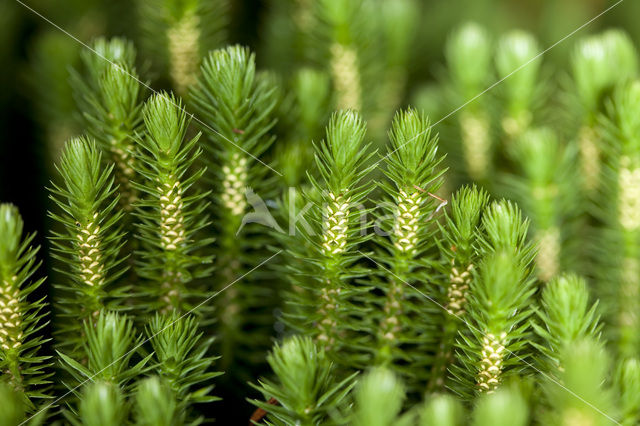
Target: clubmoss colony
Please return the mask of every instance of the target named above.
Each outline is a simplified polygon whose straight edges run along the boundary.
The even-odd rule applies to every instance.
[[[636,51],[626,34],[613,29],[576,41],[567,78],[554,80],[534,35],[518,30],[495,37],[478,24],[465,24],[451,33],[444,49],[446,63],[437,89],[423,93],[412,106],[403,105],[417,1],[400,0],[379,5],[377,0],[273,1],[264,29],[265,70],[257,70],[255,55],[240,45],[224,47],[230,11],[226,1],[141,1],[146,16],[138,51],[125,38],[99,39],[81,53],[68,78],[82,135],[69,139],[60,151],[48,189],[51,201],[48,254],[38,250],[14,205],[0,204],[0,425],[63,423],[82,425],[172,425],[200,423],[294,425],[417,425],[636,424],[640,423],[640,84]],[[39,269],[41,256],[51,256],[54,269],[46,281]],[[70,117],[46,125],[51,134]],[[38,298],[44,285],[53,288],[49,298]],[[553,117],[560,104],[563,110],[562,123]],[[503,83],[477,97],[497,79]]]

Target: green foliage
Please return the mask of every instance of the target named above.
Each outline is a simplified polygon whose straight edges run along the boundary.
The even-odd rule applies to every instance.
[[[246,423],[280,425],[415,425],[638,424],[640,417],[640,215],[640,132],[638,59],[631,37],[615,29],[580,40],[569,57],[571,76],[554,67],[563,52],[542,55],[542,43],[556,49],[548,33],[491,32],[480,24],[464,23],[447,38],[435,28],[452,28],[449,21],[431,18],[436,6],[415,0],[272,0],[257,62],[273,71],[259,72],[255,55],[241,46],[221,48],[231,14],[244,43],[255,39],[244,19],[255,12],[227,0],[137,0],[143,42],[140,58],[126,38],[98,39],[80,56],[62,39],[36,36],[30,71],[36,120],[52,142],[82,129],[88,136],[69,140],[58,165],[60,177],[52,186],[52,230],[54,337],[50,343],[43,299],[48,290],[37,277],[36,248],[13,207],[0,204],[0,423],[157,424]],[[100,16],[77,17],[80,41],[106,28],[130,35],[133,12],[113,22]],[[205,136],[201,139],[179,97],[158,91],[145,102],[139,75],[187,97]],[[422,59],[435,57],[424,46],[444,41],[444,68]],[[71,79],[80,119],[73,122],[66,70],[75,66]],[[63,367],[49,376],[50,349]],[[410,98],[433,117],[409,107],[393,115]],[[18,161],[12,144],[0,157]],[[251,395],[245,384],[263,376]],[[377,162],[369,141],[385,155]],[[418,28],[425,15],[436,25]],[[499,29],[499,7],[492,22]],[[455,14],[468,13],[446,4]],[[86,10],[103,2],[91,0]]]
[[[0,398],[3,402],[2,406],[0,409],[0,426],[13,426],[25,423],[29,425],[36,425],[41,424],[36,416],[33,421],[27,422],[26,417],[24,396],[9,383],[0,382]]]
[[[624,361],[618,368],[616,379],[617,389],[620,393],[621,419],[621,424],[626,425],[636,424],[640,419],[640,364],[637,359],[633,358]]]
[[[477,181],[485,181],[493,164],[494,146],[491,133],[490,103],[486,97],[478,97],[489,85],[493,71],[491,66],[492,52],[492,44],[490,36],[484,28],[474,23],[466,23],[456,30],[448,39],[445,48],[445,54],[449,75],[446,85],[447,107],[454,111],[464,105],[464,108],[456,118],[457,124],[457,133],[456,138],[460,143],[446,147],[460,159],[454,170]]]
[[[486,30],[476,23],[466,23],[451,34],[445,47],[446,60],[453,84],[462,100],[470,99],[486,87],[491,72],[491,65],[492,45],[490,37]]]
[[[52,231],[50,239],[53,247],[52,257],[56,260],[55,269],[60,275],[59,282],[54,284],[60,293],[56,303],[57,315],[55,326],[58,338],[58,347],[68,348],[73,355],[81,350],[83,339],[82,321],[95,319],[101,309],[123,309],[118,301],[128,290],[128,286],[117,283],[118,279],[127,269],[123,264],[124,258],[118,256],[121,248],[125,242],[120,223],[123,213],[117,209],[118,197],[112,171],[113,164],[103,168],[102,155],[94,141],[84,138],[78,138],[68,141],[57,168],[62,182],[51,184],[50,197],[58,207],[57,211],[48,213],[62,228],[60,232]]]
[[[420,410],[419,426],[458,426],[463,424],[463,409],[459,401],[452,396],[448,395],[434,395],[428,400]]]
[[[506,34],[499,40],[496,50],[496,67],[499,79],[505,79],[501,86],[505,98],[504,115],[502,119],[502,128],[508,138],[512,140],[522,133],[531,123],[533,119],[532,113],[536,98],[540,96],[540,85],[539,76],[541,61],[541,52],[537,42],[531,34],[517,30]]]
[[[95,41],[91,50],[84,50],[81,54],[82,66],[80,70],[71,72],[71,83],[84,126],[103,151],[109,154],[110,161],[115,164],[115,177],[119,186],[120,200],[123,209],[130,210],[138,197],[131,185],[131,181],[136,179],[133,154],[134,142],[133,138],[140,129],[142,118],[140,113],[142,93],[135,68],[136,51],[132,43],[123,39],[115,38],[110,40],[99,39]]]
[[[560,356],[561,364],[565,367],[561,372],[559,382],[548,380],[545,386],[546,399],[551,403],[551,409],[544,416],[542,420],[545,424],[556,425],[569,424],[576,422],[581,424],[608,425],[617,423],[612,390],[607,380],[609,365],[609,358],[600,344],[591,339],[587,338],[563,350]]]
[[[619,30],[608,30],[602,33],[588,37],[577,43],[572,58],[572,67],[577,93],[586,114],[594,115],[600,108],[603,95],[610,91],[617,82],[636,76],[638,69],[638,61],[635,47],[627,34]]]
[[[563,368],[559,363],[558,356],[578,342],[588,338],[596,340],[599,338],[601,326],[598,321],[599,317],[596,310],[597,303],[589,306],[589,292],[585,280],[575,275],[570,274],[559,276],[546,285],[543,291],[541,304],[544,310],[537,311],[542,324],[533,324],[537,333],[545,344],[539,346],[540,352],[546,355],[550,364],[545,368],[548,373],[555,374],[558,368]]]
[[[332,418],[347,401],[346,397],[354,385],[355,373],[342,380],[338,379],[336,369],[322,348],[318,348],[309,337],[291,337],[280,344],[276,344],[267,359],[277,379],[276,381],[263,379],[254,387],[261,392],[265,400],[275,399],[274,403],[252,400],[251,402],[268,413],[268,425],[284,425],[299,424],[304,425],[333,424]]]
[[[458,380],[463,386],[461,393],[494,391],[503,381],[505,377],[523,368],[524,358],[529,357],[528,339],[532,297],[536,290],[531,274],[532,246],[525,241],[529,221],[522,219],[519,209],[510,202],[501,201],[491,203],[482,219],[482,224],[485,234],[483,241],[485,254],[478,268],[476,277],[471,282],[468,303],[468,322],[470,334],[460,336],[457,357],[460,363],[455,365],[453,372]]]
[[[633,82],[619,86],[607,106],[607,116],[604,122],[602,153],[604,168],[601,181],[601,190],[598,197],[604,207],[596,211],[596,216],[606,224],[595,237],[600,240],[600,244],[594,247],[593,257],[598,263],[598,296],[602,299],[607,320],[615,326],[615,332],[611,330],[621,356],[626,357],[636,356],[640,347],[640,340],[637,332],[640,328],[640,323],[635,313],[639,307],[635,295],[640,289],[640,280],[635,272],[640,266],[638,258],[640,251],[640,224],[636,212],[638,201],[634,188],[640,176],[640,120],[637,115],[640,98],[640,83]]]
[[[51,372],[46,371],[50,366],[48,362],[49,357],[41,354],[40,346],[51,340],[44,337],[42,330],[46,325],[44,308],[46,304],[43,298],[34,300],[33,294],[42,284],[44,279],[33,279],[40,264],[36,257],[40,247],[31,245],[36,234],[23,235],[24,224],[16,207],[9,204],[0,204],[0,370],[2,374],[0,381],[4,382],[24,399],[24,408],[30,412],[35,409],[37,400],[48,397]]]
[[[155,368],[163,383],[159,384],[147,384],[146,393],[152,392],[151,386],[158,389],[152,391],[158,394],[158,398],[169,398],[169,395],[181,402],[178,407],[183,410],[182,404],[203,403],[215,401],[219,399],[211,395],[212,386],[211,380],[223,373],[209,371],[216,358],[207,355],[213,339],[209,338],[203,338],[203,333],[199,331],[197,319],[191,316],[181,317],[175,314],[164,316],[156,315],[150,323],[146,331],[154,353]],[[161,389],[166,384],[169,390],[169,394]]]
[[[389,153],[384,157],[387,181],[380,184],[386,199],[380,212],[379,225],[390,238],[380,238],[379,243],[385,250],[376,257],[384,262],[381,287],[384,294],[380,299],[375,313],[369,316],[377,322],[373,325],[378,343],[375,356],[378,364],[388,366],[396,370],[410,357],[412,365],[429,363],[428,348],[433,346],[433,333],[422,326],[415,328],[415,324],[433,323],[433,310],[425,309],[422,293],[432,293],[434,280],[430,271],[425,269],[425,264],[434,260],[434,218],[439,205],[434,194],[440,188],[442,171],[440,165],[443,158],[438,153],[437,136],[432,136],[428,119],[414,110],[410,109],[396,114],[390,133]],[[410,377],[416,373],[410,371],[403,371]]]
[[[191,139],[186,138],[189,121],[180,101],[164,92],[150,97],[143,109],[143,116],[147,137],[137,139],[137,171],[145,180],[141,183],[134,183],[135,188],[142,194],[136,209],[137,223],[137,237],[140,242],[140,249],[137,253],[136,272],[143,280],[144,291],[142,305],[148,313],[159,309],[164,313],[173,310],[184,312],[190,311],[199,301],[203,290],[197,280],[212,276],[212,268],[208,265],[213,261],[206,248],[213,240],[201,235],[204,228],[209,226],[205,198],[208,194],[200,191],[196,185],[206,170],[193,170],[194,163],[202,151],[198,146],[199,134]]]
[[[139,382],[136,389],[136,396],[135,413],[136,424],[142,426],[164,426],[181,425],[185,423],[184,412],[179,409],[176,395],[174,394],[169,385],[158,376],[152,376]]]
[[[25,75],[27,81],[29,95],[34,100],[33,105],[36,110],[35,119],[38,125],[40,136],[46,144],[47,157],[52,160],[57,158],[66,140],[78,133],[78,123],[74,116],[76,106],[74,102],[72,89],[68,83],[69,67],[78,65],[80,59],[76,42],[60,32],[47,32],[36,35],[28,49],[28,54],[30,61],[29,68]],[[46,168],[51,168],[49,163]]]
[[[147,355],[134,363],[133,360],[137,355],[142,345],[142,336],[138,334],[134,327],[132,320],[126,316],[115,313],[100,312],[94,322],[85,321],[83,333],[85,339],[84,348],[87,355],[86,360],[78,360],[58,351],[58,353],[63,362],[64,369],[79,383],[98,380],[117,387],[128,393],[132,380],[148,370],[147,365],[151,355]],[[96,399],[106,391],[96,390]],[[67,385],[70,389],[75,390],[75,386]]]
[[[226,33],[229,16],[229,1],[223,0],[138,0],[138,4],[142,34],[141,42],[144,48],[143,52],[152,62],[158,72],[164,77],[168,77],[178,93],[183,94],[195,83],[201,59],[207,52],[222,45],[227,38]]]
[[[355,390],[355,407],[353,413],[353,419],[348,423],[358,426],[387,426],[405,424],[409,424],[407,419],[401,420],[399,417],[405,396],[405,391],[401,382],[396,378],[392,372],[383,368],[377,368],[367,373],[358,383]]]
[[[108,382],[97,381],[89,384],[84,388],[79,409],[80,422],[71,420],[72,424],[88,426],[113,426],[122,425],[127,418],[127,409],[122,392],[118,386]]]
[[[432,364],[431,373],[428,384],[428,390],[434,391],[447,385],[448,377],[446,373],[453,361],[454,347],[458,332],[465,329],[464,323],[467,313],[467,299],[471,282],[480,259],[477,240],[480,236],[479,228],[482,214],[489,200],[488,194],[483,190],[474,186],[461,188],[452,196],[450,210],[446,211],[445,224],[441,228],[441,233],[443,240],[439,247],[443,258],[440,263],[442,278],[436,282],[439,286],[436,300],[443,309],[439,311],[439,317],[437,321],[441,326],[435,330],[436,338],[439,343],[437,352]]]
[[[575,255],[576,247],[571,247],[572,241],[571,234],[580,231],[575,219],[581,207],[580,196],[576,193],[575,188],[579,181],[575,168],[570,166],[577,161],[576,150],[572,147],[563,146],[554,132],[548,128],[533,128],[522,134],[513,147],[511,153],[518,166],[518,175],[509,176],[506,180],[507,191],[517,200],[532,223],[531,236],[538,243],[537,266],[537,275],[540,280],[546,282],[563,270],[576,268],[577,259]]]
[[[371,237],[363,232],[368,223],[361,224],[362,204],[371,190],[371,185],[363,180],[372,167],[366,165],[373,154],[368,151],[369,144],[364,144],[365,124],[357,113],[350,111],[340,111],[333,115],[327,127],[326,139],[316,147],[316,162],[319,180],[310,177],[315,190],[304,193],[304,201],[308,204],[309,219],[298,224],[289,254],[293,258],[314,260],[310,262],[290,262],[291,278],[295,287],[289,294],[288,300],[292,307],[285,315],[285,321],[293,329],[313,338],[316,343],[326,349],[332,359],[339,359],[341,364],[352,365],[364,362],[367,356],[360,351],[368,339],[364,332],[367,326],[364,321],[367,309],[360,304],[354,303],[355,298],[367,291],[367,287],[357,284],[354,279],[364,275],[365,271],[354,264],[363,256],[357,248]]]
[[[206,157],[204,161],[208,168],[208,179],[216,189],[213,195],[214,222],[217,238],[215,284],[208,291],[225,291],[213,300],[217,309],[219,344],[217,351],[222,357],[222,366],[260,363],[264,358],[259,354],[270,346],[268,335],[272,321],[270,304],[275,303],[274,289],[260,280],[260,273],[244,277],[248,271],[265,259],[263,247],[266,243],[263,230],[245,222],[245,214],[249,213],[255,198],[250,195],[256,193],[265,200],[272,192],[274,179],[267,174],[271,168],[261,159],[274,140],[269,133],[275,123],[273,116],[278,94],[273,79],[266,74],[256,72],[254,55],[245,48],[235,46],[210,52],[201,68],[202,75],[191,94],[197,112],[204,124]],[[246,374],[242,367],[234,368],[233,376]],[[239,278],[243,281],[232,286]],[[243,381],[250,379],[244,375]]]
[[[288,129],[287,140],[279,142],[276,147],[276,167],[283,175],[283,179],[288,186],[296,186],[306,181],[306,173],[313,164],[313,147],[311,141],[320,139],[329,114],[330,86],[329,77],[326,73],[308,68],[303,68],[295,74],[292,84],[290,102],[287,98],[282,104],[291,104],[281,113],[285,125]]]
[[[472,420],[471,424],[475,426],[524,426],[528,424],[529,418],[529,409],[526,401],[516,385],[511,386],[490,394],[484,395],[478,400],[472,414]]]

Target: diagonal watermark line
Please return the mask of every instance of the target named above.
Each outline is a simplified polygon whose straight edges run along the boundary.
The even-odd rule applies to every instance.
[[[185,317],[223,292],[227,289],[279,255],[284,250],[280,250],[263,261],[227,285],[222,289],[210,296],[166,326],[157,332],[142,341],[126,353],[102,369],[86,379],[50,403],[33,414],[18,425],[19,426],[25,425],[30,420],[44,411],[48,409],[90,381],[93,381],[94,378],[108,368],[120,360],[138,349],[153,338],[162,333],[168,328]]]
[[[119,65],[114,63],[87,44],[70,33],[37,11],[20,0],[14,0],[18,3],[48,23],[90,51],[102,59],[109,63],[119,71],[127,75],[155,94],[159,94],[159,92],[155,90],[149,85],[133,75]],[[186,107],[181,107],[167,98],[167,100],[177,108],[190,115],[192,119],[230,143],[258,162],[283,178],[283,174],[274,169],[270,166],[229,139],[218,131],[202,121],[193,114],[186,111]]]
[[[507,352],[558,386],[569,393],[573,396],[592,408],[602,415],[616,424],[621,426],[621,423],[614,419],[597,407],[587,401],[573,391],[569,389],[555,379],[543,372],[526,360],[508,349],[504,348]],[[465,319],[458,315],[449,311],[437,301],[401,278],[384,266],[377,262],[369,256],[361,251],[357,250],[361,255],[389,273],[399,280],[413,289],[421,295],[438,306],[450,315],[454,316],[461,321],[468,327],[476,331],[482,335],[486,334],[476,327],[470,324]]]
[[[432,128],[456,113],[486,93],[490,91],[510,77],[524,68],[554,48],[568,39],[623,2],[625,0],[619,0],[609,7],[556,42],[551,45],[541,52],[505,76],[488,87],[480,93],[468,100],[458,107],[441,118],[436,122],[430,125],[423,131],[417,134],[413,137],[399,146],[391,152],[387,154],[375,163],[372,167],[376,167],[380,163],[403,147],[419,137],[429,132]]]

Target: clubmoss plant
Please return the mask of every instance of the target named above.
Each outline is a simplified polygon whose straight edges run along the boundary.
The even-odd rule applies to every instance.
[[[488,82],[492,73],[491,65],[492,45],[489,35],[485,29],[474,23],[466,23],[453,33],[446,42],[445,53],[448,70],[450,74],[451,98],[450,103],[456,107],[472,100],[488,86]],[[464,163],[464,171],[472,180],[481,181],[486,180],[488,172],[493,168],[493,151],[491,131],[491,120],[487,107],[486,98],[481,97],[475,100],[465,107],[457,117],[459,129],[461,158]]]
[[[142,194],[136,210],[138,221],[136,236],[140,242],[140,249],[137,253],[136,272],[144,281],[143,307],[147,311],[169,311],[187,312],[201,302],[202,289],[198,280],[212,276],[212,256],[206,253],[206,248],[213,240],[203,235],[203,229],[209,225],[205,199],[207,195],[197,188],[197,183],[204,173],[204,168],[194,169],[194,163],[203,150],[197,146],[199,134],[190,139],[186,137],[189,120],[179,100],[165,93],[152,95],[145,105],[142,112],[147,136],[137,139],[137,172],[145,179],[134,186]]]
[[[462,334],[459,339],[457,357],[459,364],[455,364],[452,372],[467,391],[474,389],[474,393],[489,393],[495,391],[511,373],[523,367],[523,359],[529,356],[530,349],[526,347],[529,332],[529,318],[532,313],[532,297],[536,289],[531,275],[532,247],[526,240],[528,221],[523,219],[518,207],[509,202],[501,201],[492,203],[483,217],[482,224],[486,236],[484,240],[485,253],[477,271],[476,279],[471,282],[467,321],[470,329],[470,336]]]
[[[568,253],[575,253],[575,247],[569,246],[577,240],[571,237],[572,232],[579,232],[576,228],[576,213],[579,209],[580,199],[575,190],[575,185],[579,185],[579,179],[571,165],[578,161],[574,148],[562,146],[555,133],[548,128],[536,128],[528,130],[514,143],[514,147],[510,150],[517,164],[520,173],[506,178],[507,191],[517,200],[531,221],[531,233],[538,246],[538,251],[536,259],[537,275],[541,281],[547,282],[562,271],[575,269],[577,258]]]
[[[330,80],[327,73],[305,67],[296,73],[293,81],[291,106],[283,114],[283,120],[288,128],[285,141],[280,141],[276,147],[276,167],[282,172],[285,183],[290,187],[295,187],[307,181],[306,174],[313,164],[313,147],[311,141],[320,139],[329,116],[330,94]]]
[[[475,426],[524,426],[529,424],[529,408],[525,399],[517,385],[511,385],[511,386],[501,389],[494,393],[481,396],[478,400],[473,411],[471,424]]]
[[[119,188],[121,209],[131,211],[138,197],[131,183],[137,179],[134,163],[134,136],[139,132],[142,119],[140,112],[142,92],[135,67],[136,51],[132,43],[123,39],[116,38],[109,40],[99,39],[93,43],[92,50],[86,50],[81,53],[82,68],[71,73],[71,83],[84,127],[115,166],[114,175]]]
[[[610,363],[608,355],[600,344],[591,339],[587,338],[563,350],[560,355],[561,363],[564,367],[558,381],[547,380],[544,387],[547,400],[552,404],[548,412],[543,412],[541,421],[546,424],[557,425],[576,424],[609,425],[617,423],[617,414],[614,407],[614,399],[613,390],[607,380]]]
[[[249,363],[250,359],[264,358],[257,354],[269,347],[268,330],[272,323],[271,308],[264,309],[275,298],[274,290],[254,275],[243,276],[266,257],[260,247],[265,245],[265,230],[243,222],[246,214],[252,211],[250,193],[257,194],[262,200],[270,198],[275,181],[272,167],[260,159],[275,139],[269,133],[275,123],[273,115],[278,96],[274,81],[266,74],[256,73],[255,58],[246,48],[234,46],[211,52],[204,61],[201,69],[202,75],[192,93],[193,102],[199,116],[205,124],[204,130],[207,137],[205,144],[206,154],[205,162],[208,166],[208,178],[216,187],[213,197],[217,238],[215,284],[209,291],[225,291],[214,300],[217,309],[219,344],[218,352],[222,357],[223,368],[233,363]],[[243,326],[247,320],[253,324],[250,328]],[[242,282],[229,286],[241,278]]]
[[[168,385],[159,376],[152,376],[142,380],[137,384],[135,406],[135,424],[142,426],[151,426],[155,425],[162,426],[181,425],[185,423],[183,412],[178,409],[178,404],[176,396]]]
[[[203,337],[203,332],[199,331],[197,319],[192,316],[179,316],[175,313],[164,316],[156,315],[147,327],[146,332],[154,352],[155,369],[163,382],[152,385],[158,389],[154,392],[164,392],[157,397],[167,398],[172,397],[177,406],[174,410],[177,415],[185,412],[189,404],[213,402],[220,399],[210,394],[213,387],[211,380],[223,373],[210,370],[216,358],[207,355],[213,339]],[[163,390],[162,386],[168,386],[168,392]],[[151,388],[146,390],[151,393]]]
[[[49,216],[63,228],[60,232],[53,231],[50,238],[53,250],[52,255],[57,261],[55,267],[60,276],[60,281],[54,285],[60,293],[55,306],[58,318],[55,323],[58,347],[64,348],[74,355],[82,351],[84,337],[82,321],[95,321],[102,309],[123,309],[119,301],[129,289],[127,285],[116,285],[118,278],[127,270],[123,263],[125,258],[117,256],[125,241],[121,228],[122,212],[117,209],[118,197],[113,175],[113,165],[103,166],[102,155],[94,141],[86,138],[77,138],[67,142],[57,169],[61,177],[61,183],[51,183],[50,196],[59,209]]]
[[[433,251],[429,252],[434,246],[435,215],[442,205],[435,194],[441,185],[442,167],[438,167],[444,158],[438,153],[437,136],[433,136],[427,118],[414,110],[410,109],[398,113],[394,119],[389,137],[391,141],[388,154],[384,157],[388,181],[380,185],[387,199],[382,214],[391,220],[382,221],[389,238],[378,239],[385,252],[377,257],[384,260],[382,290],[383,294],[378,311],[373,317],[379,322],[375,325],[377,342],[376,356],[377,364],[396,369],[403,363],[410,351],[401,345],[407,341],[420,341],[413,354],[417,358],[425,358],[425,348],[434,344],[430,339],[434,335],[422,327],[418,329],[411,326],[415,321],[423,324],[433,322],[423,304],[428,303],[419,292],[431,293],[434,282],[429,282],[429,271],[424,269],[428,259],[433,257]],[[428,359],[423,359],[422,364],[429,365]],[[413,358],[412,363],[419,362]]]
[[[636,424],[640,419],[640,364],[637,358],[632,358],[623,361],[617,368],[616,383],[617,389],[620,393],[621,420],[621,424],[626,425]]]
[[[588,37],[577,44],[572,59],[572,68],[579,108],[582,112],[583,127],[579,130],[577,142],[580,154],[581,176],[583,180],[583,187],[587,194],[591,194],[599,188],[601,175],[600,142],[601,137],[597,121],[603,105],[603,100],[617,83],[635,77],[638,71],[638,62],[636,49],[626,33],[619,30],[608,30],[603,33]]]
[[[363,426],[367,425],[376,426],[407,425],[412,424],[410,415],[400,416],[405,396],[405,390],[403,384],[391,371],[384,368],[375,368],[367,373],[364,377],[359,380],[354,392],[355,407],[349,423],[358,426]]]
[[[559,276],[547,284],[543,290],[541,304],[543,309],[537,312],[541,323],[533,323],[534,328],[545,344],[543,345],[535,344],[546,358],[546,362],[542,363],[543,370],[551,375],[556,375],[564,369],[560,363],[560,355],[581,341],[588,338],[596,341],[600,338],[601,326],[597,309],[597,303],[589,304],[590,295],[584,278],[571,274]]]
[[[496,56],[495,60],[498,77],[504,83],[501,87],[504,98],[504,110],[501,122],[501,126],[508,142],[513,141],[531,125],[534,119],[534,108],[541,94],[540,68],[541,64],[541,52],[538,43],[532,35],[523,31],[515,30],[502,36],[498,42],[496,49]]]
[[[152,61],[157,70],[164,76],[168,76],[177,93],[184,95],[196,81],[201,60],[208,51],[219,47],[225,42],[229,16],[229,2],[225,0],[139,0],[138,5],[141,17],[142,41],[144,52]]]
[[[364,102],[363,88],[367,62],[367,58],[362,56],[365,51],[364,46],[367,42],[365,32],[367,28],[366,19],[366,2],[362,0],[349,1],[341,0],[323,0],[316,3],[315,9],[318,37],[322,42],[317,44],[320,51],[316,53],[320,60],[328,59],[327,63],[335,93],[335,109],[345,109],[362,110]]]
[[[9,204],[0,204],[0,361],[1,381],[6,383],[24,399],[24,409],[30,413],[35,409],[37,401],[48,398],[51,372],[47,371],[50,366],[48,362],[49,357],[41,354],[40,346],[50,340],[43,336],[42,332],[47,323],[43,309],[46,305],[43,298],[34,300],[34,292],[44,283],[44,278],[36,279],[34,277],[40,264],[36,257],[40,248],[32,245],[35,234],[23,234],[24,223],[16,207]]]
[[[422,406],[419,413],[418,426],[458,426],[463,424],[464,410],[461,403],[453,396],[440,394],[431,396]]]
[[[89,381],[101,382],[116,387],[125,394],[131,393],[132,384],[136,377],[145,373],[149,369],[148,365],[151,355],[142,356],[140,349],[142,344],[142,335],[138,334],[131,319],[125,315],[109,312],[101,312],[94,321],[84,321],[84,352],[87,356],[86,360],[75,359],[61,352],[57,352],[63,363],[63,367],[77,383],[83,384]],[[75,390],[74,383],[65,383],[71,389]],[[96,398],[105,391],[96,391]]]
[[[74,425],[95,426],[114,426],[121,425],[126,422],[128,415],[128,408],[121,390],[118,386],[108,382],[98,381],[89,384],[83,390],[81,401],[78,411],[79,419],[70,416],[70,423]]]
[[[323,350],[316,345],[307,337],[291,337],[280,344],[276,344],[268,358],[268,362],[276,376],[276,381],[263,379],[254,387],[262,393],[264,401],[252,400],[251,402],[267,414],[267,424],[274,425],[299,424],[303,425],[324,424],[332,424],[332,414],[337,415],[338,409],[346,407],[347,396],[355,384],[355,373],[341,380],[334,365]],[[261,420],[254,415],[254,421]]]
[[[599,294],[605,306],[607,318],[615,325],[617,350],[623,358],[637,356],[640,346],[640,340],[637,331],[640,327],[640,319],[636,295],[640,293],[640,281],[636,273],[640,268],[640,217],[637,212],[637,207],[640,203],[636,182],[640,182],[640,121],[636,113],[640,104],[640,82],[634,82],[622,86],[617,90],[608,106],[608,111],[604,134],[606,145],[602,145],[603,170],[600,199],[603,205],[612,206],[597,211],[599,218],[607,225],[598,236],[602,243],[594,247],[594,257],[599,263]]]
[[[295,285],[301,287],[304,291],[291,291],[289,295],[292,308],[285,319],[291,328],[313,338],[316,343],[327,351],[332,359],[342,358],[341,362],[348,365],[362,361],[358,355],[344,353],[346,347],[357,348],[359,339],[367,339],[366,334],[354,326],[354,321],[366,327],[364,320],[366,310],[360,305],[353,303],[355,295],[366,291],[366,287],[356,284],[355,279],[365,272],[354,263],[364,257],[357,248],[371,236],[366,233],[367,222],[361,223],[363,210],[358,208],[364,201],[371,190],[371,186],[363,180],[373,166],[365,166],[372,155],[364,141],[366,127],[359,115],[353,111],[341,111],[333,115],[327,127],[326,140],[316,146],[316,163],[320,180],[311,179],[316,191],[305,194],[305,201],[310,203],[308,227],[300,226],[295,230],[301,243],[297,244],[290,251],[295,258],[314,259],[314,262],[290,263]]]
[[[452,196],[450,210],[446,212],[445,224],[441,229],[443,240],[440,250],[442,257],[441,268],[443,277],[440,287],[440,293],[437,299],[444,310],[440,310],[438,320],[440,327],[436,331],[438,348],[432,366],[428,386],[428,391],[442,390],[448,383],[447,371],[453,363],[455,342],[459,332],[466,329],[464,322],[467,317],[467,302],[472,281],[480,259],[478,251],[478,240],[481,236],[480,225],[482,214],[489,201],[489,195],[483,190],[474,186],[462,188]]]

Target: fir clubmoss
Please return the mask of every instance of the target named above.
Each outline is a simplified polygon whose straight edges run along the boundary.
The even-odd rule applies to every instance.
[[[273,194],[274,176],[269,174],[275,170],[260,159],[275,139],[269,133],[275,123],[273,115],[277,99],[277,89],[272,79],[266,74],[256,72],[254,55],[239,45],[211,52],[205,59],[201,69],[202,75],[192,93],[193,103],[204,124],[206,157],[205,162],[208,166],[208,179],[214,186],[213,201],[217,238],[215,283],[210,290],[219,291],[242,277],[242,281],[226,290],[216,299],[219,341],[218,353],[222,356],[223,368],[234,363],[246,364],[263,358],[258,354],[269,347],[269,329],[273,321],[269,305],[274,302],[274,290],[255,275],[244,277],[245,273],[266,257],[261,249],[266,244],[264,228],[256,228],[254,224],[244,222],[245,215],[251,211],[252,193],[265,200]],[[244,325],[248,322],[252,323],[251,330]],[[241,375],[242,368],[237,368],[237,373]]]
[[[62,180],[59,184],[52,183],[51,198],[58,207],[57,211],[50,213],[50,217],[64,228],[59,232],[52,232],[53,257],[58,261],[55,266],[60,275],[60,282],[54,284],[60,293],[56,307],[58,318],[54,325],[57,331],[57,342],[59,347],[69,348],[70,353],[76,354],[81,351],[84,339],[82,321],[94,321],[102,309],[124,309],[119,300],[129,288],[125,285],[116,285],[118,279],[126,270],[122,257],[118,257],[121,247],[126,243],[121,228],[122,212],[117,209],[118,197],[114,183],[113,165],[103,166],[102,155],[92,139],[80,138],[68,141],[57,168]]]
[[[34,292],[44,283],[44,278],[34,280],[34,275],[41,264],[36,257],[40,248],[31,244],[36,234],[23,234],[24,224],[16,207],[9,204],[0,204],[0,363],[1,381],[6,383],[24,399],[24,407],[29,413],[35,409],[37,400],[48,398],[49,378],[52,374],[48,372],[48,357],[41,354],[39,348],[49,340],[41,334],[46,324],[45,313],[41,311],[46,305],[43,298],[34,300]]]
[[[134,136],[139,132],[142,119],[140,112],[142,92],[138,76],[135,69],[136,51],[132,43],[122,39],[115,38],[111,40],[100,39],[93,43],[92,50],[84,50],[81,55],[82,65],[80,70],[71,72],[71,82],[79,111],[86,129],[115,166],[115,179],[119,187],[121,208],[127,211],[131,210],[138,197],[131,183],[137,179],[134,163]]]
[[[198,189],[197,184],[206,170],[192,167],[202,151],[198,146],[199,134],[190,139],[185,138],[189,121],[180,101],[164,92],[151,97],[144,106],[143,115],[147,136],[137,139],[137,171],[144,180],[134,185],[142,194],[135,213],[139,220],[136,238],[140,240],[140,249],[137,253],[136,272],[144,281],[143,307],[147,311],[160,310],[165,313],[173,310],[188,312],[203,298],[199,280],[211,276],[212,257],[206,253],[206,247],[214,240],[201,236],[203,229],[209,225],[205,199],[207,195]]]

